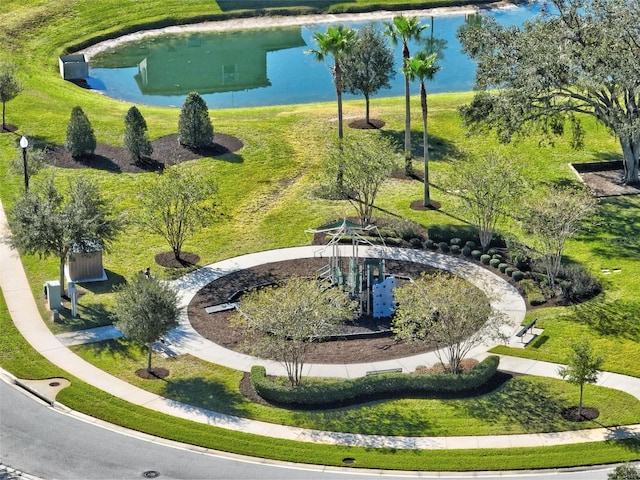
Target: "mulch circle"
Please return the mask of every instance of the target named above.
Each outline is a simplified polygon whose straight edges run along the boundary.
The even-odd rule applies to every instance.
[[[140,369],[135,372],[138,377],[143,379],[152,380],[160,380],[165,378],[169,376],[169,370],[165,368],[161,367],[154,367],[149,372],[146,368]]]
[[[188,252],[181,252],[180,258],[176,259],[174,254],[171,250],[170,252],[162,252],[155,255],[155,263],[166,268],[183,268],[195,266],[200,262],[200,258],[197,254]]]
[[[137,163],[133,162],[126,148],[99,143],[94,154],[76,159],[74,159],[63,145],[50,145],[45,150],[45,160],[48,164],[63,168],[90,168],[120,173],[143,173],[151,171],[162,171],[165,167],[188,161],[204,158],[214,158],[236,152],[244,146],[243,142],[238,138],[225,134],[215,133],[214,142],[211,146],[196,150],[187,148],[179,143],[177,134],[168,135],[152,141],[153,153],[142,162]]]
[[[578,406],[575,406],[564,409],[561,413],[562,418],[568,421],[575,422],[581,422],[593,420],[599,417],[599,410],[595,408],[585,407],[582,408],[582,413],[580,416]]]
[[[382,120],[378,119],[370,119],[368,123],[365,119],[359,119],[352,121],[348,124],[350,128],[367,130],[368,129],[380,129],[385,126],[386,122]]]
[[[415,211],[440,210],[441,206],[440,202],[437,202],[433,200],[430,201],[430,205],[425,206],[422,198],[419,200],[411,201],[410,208]]]

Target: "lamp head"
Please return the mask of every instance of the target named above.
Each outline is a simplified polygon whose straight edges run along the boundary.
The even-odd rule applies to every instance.
[[[24,136],[22,136],[20,140],[20,146],[22,149],[26,149],[27,148],[29,144],[28,139]]]

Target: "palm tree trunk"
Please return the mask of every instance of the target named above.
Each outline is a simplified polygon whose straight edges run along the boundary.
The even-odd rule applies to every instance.
[[[405,72],[405,172],[407,176],[411,176],[413,172],[411,160],[412,158],[411,145],[411,126],[410,103],[410,86],[409,77]],[[411,57],[406,40],[403,44],[403,67],[406,67],[407,58]]]
[[[423,81],[422,80],[420,90],[421,104],[423,124],[423,139],[424,161],[424,191],[423,206],[428,208],[431,204],[429,185],[429,168],[428,161],[429,163],[428,143],[427,120],[427,100],[426,89]]]

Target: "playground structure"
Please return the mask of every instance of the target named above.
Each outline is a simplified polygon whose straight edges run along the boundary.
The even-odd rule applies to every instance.
[[[385,273],[385,261],[381,258],[370,258],[360,259],[358,246],[362,244],[374,245],[369,239],[374,233],[384,242],[375,225],[369,225],[364,227],[344,219],[305,231],[312,234],[323,234],[331,237],[326,248],[331,250],[328,264],[317,271],[317,278],[329,281],[332,286],[338,286],[349,290],[352,298],[359,299],[361,312],[368,315],[372,314],[374,318],[389,317],[394,313],[395,309],[394,291],[396,280],[393,276],[387,277]],[[341,252],[340,245],[344,245],[349,240],[351,244],[351,256],[344,257]]]

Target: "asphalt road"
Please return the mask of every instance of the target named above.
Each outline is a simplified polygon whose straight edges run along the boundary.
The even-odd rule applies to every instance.
[[[292,480],[317,480],[380,479],[391,480],[413,478],[442,478],[446,475],[424,473],[415,475],[410,473],[381,476],[380,472],[362,472],[346,469],[339,472],[294,465],[268,465],[259,460],[208,454],[182,448],[177,448],[98,426],[54,409],[4,381],[0,381],[0,464],[43,479],[81,479],[85,480],[140,479],[147,478],[144,472],[158,472],[157,479],[204,479],[247,480],[255,479]],[[527,473],[526,478],[555,478],[563,480],[591,480],[606,479],[609,470]],[[509,474],[495,475],[478,473],[469,475],[454,475],[456,479],[484,478],[488,480],[512,478],[525,478],[524,474],[514,475]],[[15,477],[0,468],[0,480],[20,477]]]

